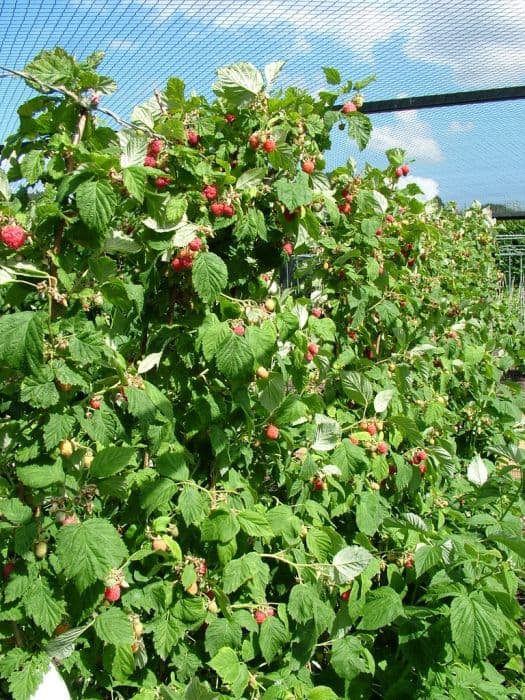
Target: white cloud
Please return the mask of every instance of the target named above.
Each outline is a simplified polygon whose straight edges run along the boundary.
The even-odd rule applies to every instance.
[[[450,122],[448,131],[452,133],[466,133],[470,132],[474,130],[475,126],[474,122],[469,121],[465,122],[462,122],[458,120],[454,120]]]
[[[371,149],[382,152],[388,149],[397,147],[402,148],[406,151],[409,158],[414,158],[420,161],[434,163],[442,161],[444,157],[439,145],[433,136],[429,124],[421,119],[417,111],[395,112],[394,123],[373,128],[370,144]]]
[[[109,48],[115,50],[129,50],[138,48],[138,44],[136,42],[125,40],[114,39],[109,43]]]
[[[421,177],[409,175],[398,183],[400,187],[404,187],[408,184],[413,183],[417,184],[423,192],[423,194],[417,197],[423,201],[428,201],[439,195],[439,185],[437,181],[431,178]]]

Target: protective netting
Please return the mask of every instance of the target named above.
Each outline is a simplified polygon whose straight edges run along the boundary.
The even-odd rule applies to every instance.
[[[163,86],[169,75],[183,76],[189,88],[209,94],[215,67],[245,59],[259,65],[278,59],[288,60],[280,84],[297,84],[315,92],[325,84],[321,66],[337,66],[345,77],[360,77],[377,72],[378,81],[365,90],[369,100],[521,85],[525,83],[525,3],[521,0],[411,0],[199,0],[0,0],[0,65],[21,69],[39,50],[59,45],[82,58],[98,48],[107,52],[101,69],[116,79],[120,90],[104,104],[127,117],[132,106]],[[524,101],[420,111],[407,120],[401,115],[374,115],[376,143],[406,146],[418,160],[417,175],[437,181],[441,197],[463,203],[476,199],[525,207],[524,129]],[[17,127],[16,108],[31,94],[22,81],[7,77],[0,80],[0,141]],[[337,142],[332,155],[337,162],[345,159],[349,152]]]

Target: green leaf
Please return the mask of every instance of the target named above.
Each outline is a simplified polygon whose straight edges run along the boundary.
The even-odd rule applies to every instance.
[[[339,85],[342,81],[340,72],[336,69],[332,67],[323,67],[322,69],[325,75],[327,82],[331,85]]]
[[[45,366],[38,377],[30,376],[24,378],[20,388],[20,397],[22,402],[28,403],[37,408],[48,408],[59,403],[60,396],[54,382],[54,376],[50,366]]]
[[[233,648],[240,648],[242,639],[242,628],[236,621],[215,617],[210,623],[206,630],[205,643],[205,648],[210,657],[215,656],[223,646],[227,646]]]
[[[194,262],[192,270],[192,282],[195,290],[200,298],[207,303],[212,303],[216,301],[222,291],[226,286],[228,282],[228,271],[224,261],[214,253],[204,252],[198,255]]]
[[[376,413],[380,413],[385,412],[387,408],[395,393],[395,390],[391,389],[387,389],[379,392],[374,399],[374,409]]]
[[[44,171],[45,163],[42,151],[36,150],[32,150],[23,157],[20,166],[22,177],[26,180],[29,185],[34,185],[41,177]]]
[[[309,184],[309,179],[306,173],[300,172],[293,183],[285,179],[280,179],[275,182],[275,189],[277,197],[286,207],[291,212],[300,207],[310,204],[313,199],[313,192]]]
[[[11,198],[11,191],[8,178],[4,170],[0,168],[0,195],[4,200],[9,201]]]
[[[16,498],[0,499],[0,515],[11,523],[18,525],[25,524],[31,521],[32,517],[32,512],[31,508]]]
[[[352,636],[346,636],[343,638],[334,640],[331,653],[330,662],[334,670],[339,677],[351,681],[362,673],[374,674],[374,664],[369,652],[364,648],[360,639]]]
[[[118,134],[121,150],[120,165],[123,170],[123,174],[125,179],[125,169],[135,166],[141,166],[142,173],[147,174],[142,168],[147,153],[148,145],[148,138],[144,135],[131,130],[121,130]],[[127,186],[124,178],[124,184]]]
[[[43,323],[43,315],[36,312],[24,311],[11,314],[5,313],[0,319],[0,363],[4,363],[8,366],[16,369],[25,368],[31,369],[41,364],[43,357],[43,342],[44,338]]]
[[[360,531],[372,537],[376,533],[384,519],[389,515],[389,509],[377,492],[370,491],[366,491],[360,496],[356,511],[356,522]]]
[[[79,185],[76,191],[76,202],[80,216],[86,225],[91,228],[102,233],[106,233],[110,222],[115,212],[117,201],[117,197],[113,189],[110,184],[104,181],[88,181]]]
[[[251,552],[238,559],[231,560],[224,568],[223,585],[224,592],[228,594],[237,590],[243,585],[250,581],[254,582],[257,587],[264,588],[269,578],[269,567],[262,561],[261,556],[254,552]]]
[[[185,626],[176,618],[169,614],[156,619],[152,625],[153,635],[153,642],[156,652],[163,660],[167,659],[173,648],[182,637],[185,631]]]
[[[417,574],[417,578],[421,576],[427,571],[436,566],[443,566],[443,560],[441,545],[435,545],[421,544],[417,546],[414,555],[414,561]]]
[[[418,430],[417,425],[413,419],[405,416],[396,416],[389,418],[389,422],[398,428],[403,437],[415,444],[424,442],[420,431]]]
[[[115,645],[131,645],[133,642],[133,634],[131,622],[127,614],[117,607],[113,607],[105,610],[95,618],[94,627],[97,636],[103,641]]]
[[[97,453],[92,463],[90,472],[92,477],[99,478],[107,477],[117,473],[130,464],[136,453],[136,449],[132,447],[108,447]]]
[[[90,621],[88,624],[78,627],[72,628],[52,639],[45,645],[45,650],[49,657],[59,659],[61,660],[69,657],[75,650],[75,642],[92,624]]]
[[[65,476],[60,459],[52,465],[34,465],[21,467],[17,467],[17,475],[22,483],[31,488],[46,488],[52,484],[64,482]]]
[[[332,689],[326,686],[316,686],[316,687],[308,691],[307,700],[341,700]]]
[[[343,390],[348,397],[360,405],[365,405],[369,404],[373,396],[373,389],[372,385],[364,375],[358,372],[352,371],[343,371],[341,374],[341,382]]]
[[[284,624],[276,616],[268,616],[263,622],[260,627],[259,636],[259,643],[263,656],[267,663],[270,663],[274,658],[280,654],[284,654],[284,645],[289,641],[289,635]]]
[[[75,420],[72,416],[65,414],[51,414],[44,428],[44,443],[47,450],[50,450],[58,445],[63,440],[69,436],[75,424]]]
[[[45,673],[49,667],[50,663],[49,657],[44,653],[40,652],[33,655],[19,670],[13,671],[9,674],[9,689],[12,694],[14,700],[31,700],[41,683]]]
[[[517,536],[512,536],[503,532],[495,532],[491,533],[487,533],[487,537],[491,540],[499,543],[519,556],[520,558],[525,560],[525,541],[521,538]],[[0,513],[2,508],[0,503]]]
[[[124,682],[132,675],[135,670],[135,658],[130,645],[123,646],[105,645],[103,652],[103,660],[104,668],[118,681]]]
[[[403,604],[401,598],[398,593],[389,587],[382,587],[372,591],[367,594],[365,605],[363,609],[363,617],[357,628],[368,630],[375,630],[388,625],[398,618],[404,616]]]
[[[254,168],[245,171],[240,175],[236,183],[236,190],[241,191],[256,188],[262,183],[263,179],[267,174],[267,168]],[[248,211],[253,211],[260,213],[256,210],[251,209]]]
[[[230,331],[227,337],[218,347],[216,357],[217,366],[220,372],[230,379],[241,379],[250,376],[253,372],[254,360],[255,358],[248,342],[245,338]]]
[[[122,171],[124,186],[130,195],[136,200],[141,203],[144,201],[144,197],[147,179],[147,172],[142,167],[130,166]]]
[[[247,685],[250,675],[246,665],[240,662],[234,650],[229,647],[224,646],[219,651],[211,660],[208,665],[213,669],[226,685],[230,687],[236,697],[240,697]]]
[[[252,100],[254,96],[258,94],[262,91],[264,83],[263,78],[259,70],[250,63],[244,62],[240,62],[232,65],[220,68],[217,71],[218,80],[213,86],[214,92],[221,98],[235,105],[239,105],[245,102]]]
[[[360,112],[355,111],[347,115],[348,127],[348,135],[354,140],[361,151],[366,147],[370,139],[372,128],[372,124],[369,118]]]
[[[450,621],[452,633],[452,638],[461,656],[470,662],[482,661],[492,652],[501,633],[500,623],[495,609],[484,597],[481,592],[474,592],[469,595],[461,594],[453,599],[450,609]]]
[[[238,512],[237,518],[242,530],[251,537],[272,537],[273,533],[268,520],[265,514],[252,510],[246,510]]]
[[[285,394],[285,381],[281,375],[272,373],[269,378],[265,383],[263,390],[259,396],[259,400],[262,406],[270,413],[276,410],[281,405],[284,400]]]
[[[79,590],[83,591],[92,583],[105,580],[110,570],[121,566],[127,555],[127,550],[116,529],[107,521],[96,517],[78,524],[67,525],[61,529],[57,536],[56,545],[56,553],[67,579],[74,579]]]
[[[194,486],[189,484],[184,486],[179,496],[178,505],[186,525],[194,524],[197,525],[208,515],[210,506],[209,496]]]
[[[329,417],[322,414],[316,414],[314,419],[315,427],[315,434],[314,441],[312,445],[312,449],[318,451],[331,451],[337,444],[340,441],[342,432],[341,427],[337,421]]]
[[[360,546],[352,545],[344,548],[335,555],[332,564],[333,565],[334,579],[337,584],[344,584],[349,583],[365,570],[374,557],[369,551]]]
[[[37,578],[24,597],[24,605],[27,612],[37,625],[50,635],[57,626],[64,615],[65,609],[65,605],[64,601],[57,601],[53,593],[44,582],[41,578]]]

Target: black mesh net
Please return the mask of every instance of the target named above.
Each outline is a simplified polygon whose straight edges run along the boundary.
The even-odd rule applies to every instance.
[[[394,0],[95,0],[0,0],[0,65],[21,69],[39,50],[59,45],[81,58],[100,48],[107,53],[101,68],[118,81],[119,91],[103,103],[124,116],[174,74],[184,78],[188,87],[209,95],[215,67],[245,59],[259,65],[279,59],[287,61],[279,84],[295,84],[314,91],[325,85],[321,66],[336,66],[345,77],[359,78],[377,72],[377,81],[366,89],[367,100],[514,86],[525,84],[525,3],[521,0],[404,1]],[[437,189],[442,198],[464,204],[474,199],[525,209],[524,122],[525,102],[511,102],[372,116],[376,134],[365,158],[382,162],[376,150],[396,144],[407,148],[409,155],[417,159],[414,176],[427,179],[427,194]],[[0,141],[17,127],[16,107],[31,94],[21,81],[7,76],[0,80]],[[333,164],[355,154],[337,137],[331,156]]]

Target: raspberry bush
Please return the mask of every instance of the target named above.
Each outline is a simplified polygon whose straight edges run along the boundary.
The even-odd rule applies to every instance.
[[[300,89],[271,90],[282,64],[270,64],[262,73],[246,62],[218,69],[214,100],[186,94],[183,81],[174,77],[126,123],[103,106],[113,81],[97,72],[101,53],[80,62],[60,49],[42,52],[18,75],[39,93],[20,108],[20,128],[5,143],[6,174],[0,170],[1,288],[0,550],[4,574],[0,587],[0,673],[3,696],[27,700],[53,658],[74,698],[208,699],[225,698],[330,700],[337,698],[520,698],[523,693],[523,503],[522,394],[504,375],[521,353],[518,322],[500,309],[491,219],[477,204],[463,215],[419,202],[417,186],[402,183],[409,167],[401,150],[389,150],[384,170],[368,167],[358,174],[352,161],[327,173],[325,163],[332,128],[343,128],[364,149],[372,126],[360,110],[367,81],[344,82],[334,68],[324,68],[328,87],[314,98]]]

